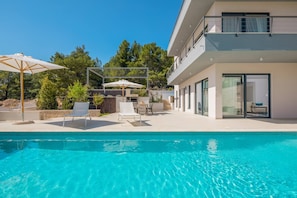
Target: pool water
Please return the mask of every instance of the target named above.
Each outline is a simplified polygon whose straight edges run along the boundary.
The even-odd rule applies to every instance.
[[[25,133],[13,133],[0,133],[0,197],[154,197],[297,197],[297,133],[154,133]]]

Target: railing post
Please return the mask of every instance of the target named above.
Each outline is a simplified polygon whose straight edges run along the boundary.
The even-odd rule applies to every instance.
[[[271,15],[270,20],[270,25],[269,29],[270,33],[270,37],[272,35],[273,21],[273,17]]]
[[[194,40],[195,35],[194,37],[195,32],[195,30],[192,34],[192,46],[194,49],[195,42],[195,38]]]
[[[89,68],[87,68],[87,80],[86,84],[89,85]]]
[[[237,18],[236,21],[237,25],[236,23],[236,37],[238,35],[239,29],[239,17],[235,17]]]
[[[205,37],[205,16],[203,16],[203,34]]]

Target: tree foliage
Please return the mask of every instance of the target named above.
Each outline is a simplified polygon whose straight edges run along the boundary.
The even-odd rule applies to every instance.
[[[154,43],[146,44],[142,46],[135,42],[131,45],[128,41],[124,40],[120,45],[117,52],[115,56],[112,57],[109,62],[104,65],[105,76],[114,77],[126,76],[127,77],[143,76],[145,75],[144,71],[140,70],[130,69],[128,73],[125,73],[125,70],[111,69],[116,68],[120,67],[123,68],[146,67],[149,69],[149,80],[148,78],[150,88],[166,88],[167,84],[166,74],[173,62],[172,58],[167,57],[167,52],[159,47]],[[146,84],[145,79],[139,79],[135,78],[133,81],[139,83]]]
[[[87,68],[90,67],[100,67],[100,63],[99,59],[92,59],[87,51],[85,51],[85,47],[83,46],[81,47],[77,47],[75,51],[71,52],[71,54],[69,55],[65,55],[61,53],[56,52],[56,54],[55,55],[51,57],[51,61],[56,64],[63,66],[64,66],[68,69],[60,70],[55,70],[49,71],[49,78],[55,81],[59,88],[59,91],[61,95],[66,95],[67,90],[68,86],[72,85],[73,83],[77,81],[81,83],[81,84],[85,84],[87,79],[86,74]],[[97,81],[96,77],[91,75],[90,80],[93,81]]]
[[[88,89],[87,87],[83,85],[77,80],[74,84],[69,86],[68,88],[68,92],[67,97],[68,98],[74,103],[75,102],[83,102],[87,101],[88,97]]]
[[[131,45],[128,41],[124,40],[120,45],[117,52],[103,67],[104,75],[118,77],[132,77],[131,80],[137,83],[145,84],[147,83],[145,79],[138,78],[132,79],[136,76],[146,76],[145,70],[138,70],[133,68],[145,67],[149,69],[149,81],[148,79],[149,88],[165,88],[167,85],[166,74],[169,68],[173,64],[173,59],[168,57],[166,51],[157,46],[156,43],[141,45],[134,41]],[[73,85],[76,81],[82,84],[86,84],[87,67],[97,67],[101,68],[101,61],[97,58],[93,59],[86,50],[84,45],[78,47],[68,55],[58,52],[55,53],[50,59],[51,62],[66,67],[67,69],[47,71],[32,75],[28,74],[24,74],[24,93],[25,99],[33,99],[40,95],[41,93],[43,82],[50,82],[56,86],[57,96],[63,98],[67,98],[68,87]],[[0,100],[4,100],[9,98],[16,99],[20,99],[20,74],[11,72],[0,71]],[[90,72],[90,76],[89,80],[90,84],[96,88],[102,85],[97,75]],[[118,67],[123,68],[129,68],[129,70],[125,70],[113,69]],[[48,81],[43,81],[46,77]]]
[[[38,109],[57,109],[58,105],[56,98],[57,92],[57,88],[55,84],[46,77],[42,80],[42,85],[38,95],[37,105]]]

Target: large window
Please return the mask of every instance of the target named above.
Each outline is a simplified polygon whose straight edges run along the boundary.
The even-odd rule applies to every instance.
[[[270,74],[224,74],[223,77],[222,91],[223,113],[223,117],[270,117]]]
[[[222,13],[223,18],[222,21],[222,31],[225,32],[270,32],[270,24],[269,13]]]
[[[196,82],[195,88],[195,92],[196,108],[195,113],[197,114],[204,115],[208,115],[208,79],[206,79],[201,81],[197,83]]]

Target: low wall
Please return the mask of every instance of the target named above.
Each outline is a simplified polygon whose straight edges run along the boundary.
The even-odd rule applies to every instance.
[[[15,120],[22,120],[22,115],[20,111],[1,111],[0,114],[0,121]],[[38,111],[25,111],[24,115],[24,119],[27,120],[40,120],[40,112]]]
[[[47,119],[60,117],[64,117],[65,114],[69,114],[73,111],[71,110],[35,110],[33,111],[25,111],[24,114],[24,119],[27,120],[45,120]],[[11,120],[21,120],[21,112],[19,111],[1,111],[0,114],[0,121]],[[97,110],[89,110],[90,116],[93,117],[99,117],[100,115],[100,111],[99,109]]]
[[[52,118],[60,117],[64,117],[64,115],[69,114],[73,111],[71,110],[41,110],[40,113],[40,120],[44,120]],[[100,111],[99,109],[97,110],[89,110],[89,113],[91,117],[99,117],[100,115]]]

